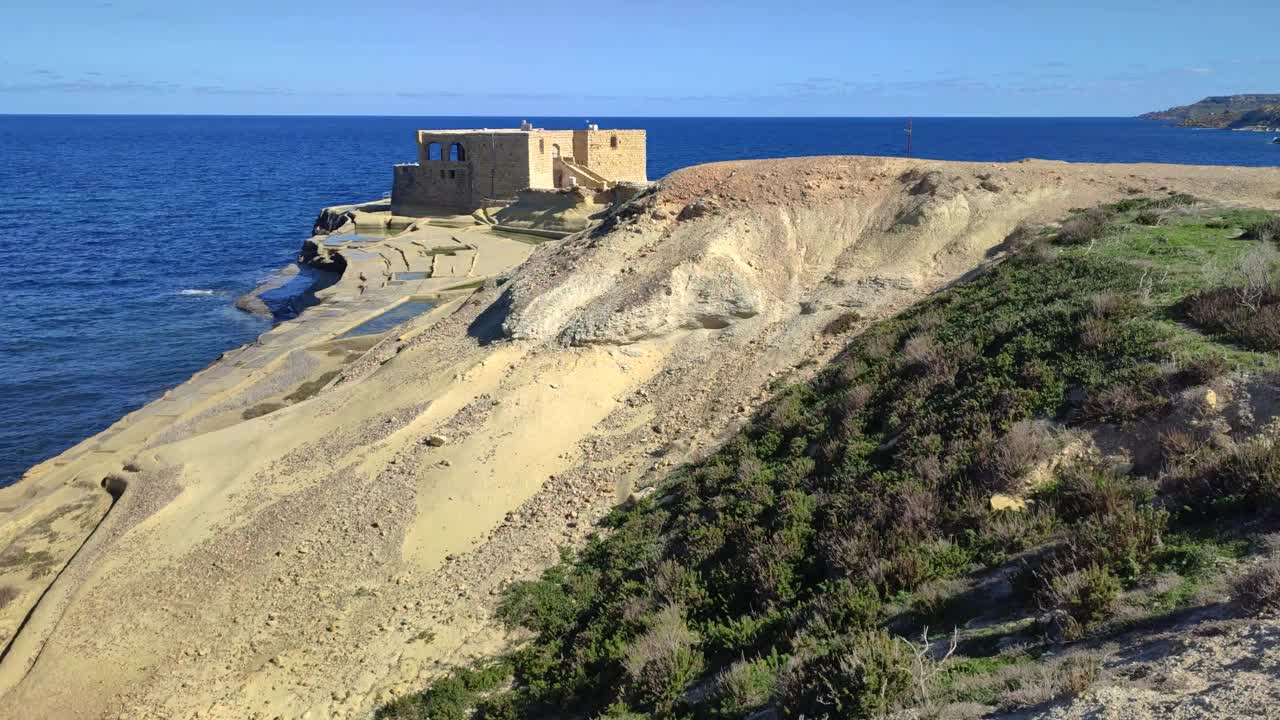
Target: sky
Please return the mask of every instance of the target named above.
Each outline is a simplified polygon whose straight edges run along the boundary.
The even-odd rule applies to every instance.
[[[53,113],[602,116],[1128,116],[1221,94],[1280,91],[1280,55],[1274,52],[1280,9],[1279,0],[1238,0],[1218,3],[1136,0],[1057,2],[862,2],[827,0],[664,0],[575,2],[396,0],[366,3],[278,0],[0,0],[6,38],[0,49],[0,113]]]

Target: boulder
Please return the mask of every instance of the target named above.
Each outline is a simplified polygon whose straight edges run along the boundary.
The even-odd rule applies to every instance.
[[[261,298],[253,293],[249,293],[240,297],[235,303],[236,308],[260,317],[270,318],[274,315],[271,310]]]
[[[1016,512],[1025,510],[1027,506],[1027,501],[1023,499],[1008,495],[998,493],[991,496],[989,502],[991,509],[995,511],[1006,510],[1012,510]]]

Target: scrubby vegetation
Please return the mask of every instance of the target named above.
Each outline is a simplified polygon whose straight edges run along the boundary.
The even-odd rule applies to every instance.
[[[1184,195],[1137,200],[1076,213],[1056,231],[1021,229],[1014,254],[979,277],[868,329],[812,381],[785,387],[751,425],[709,457],[675,472],[655,496],[612,514],[590,544],[534,581],[511,588],[500,607],[502,620],[533,635],[494,666],[458,671],[421,694],[383,709],[381,718],[475,717],[738,718],[769,706],[786,718],[870,718],[904,708],[1018,708],[1080,693],[1103,673],[1099,659],[1087,653],[1041,655],[1056,642],[1096,639],[1124,627],[1116,608],[1149,614],[1175,612],[1193,601],[1197,588],[1252,546],[1226,519],[1280,507],[1280,448],[1266,441],[1216,443],[1186,431],[1165,433],[1158,467],[1116,466],[1099,458],[1064,460],[1060,448],[1072,428],[1124,427],[1171,418],[1180,395],[1236,370],[1269,369],[1274,361],[1248,336],[1203,324],[1213,337],[1186,326],[1187,302],[1239,279],[1231,274],[1261,241],[1233,239]],[[1276,595],[1275,568],[1237,582],[1237,593],[1269,608]],[[951,644],[928,641],[927,627],[951,629],[981,618]],[[993,510],[995,493],[1029,500],[1027,507]],[[1232,226],[1260,220],[1260,214],[1231,210],[1224,216]],[[1235,269],[1225,274],[1205,274],[1205,266]]]
[[[1280,558],[1269,558],[1238,578],[1233,584],[1233,593],[1242,606],[1253,612],[1273,612],[1280,611]]]

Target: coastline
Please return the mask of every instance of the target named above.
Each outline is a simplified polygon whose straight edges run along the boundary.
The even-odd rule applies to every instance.
[[[559,546],[580,543],[621,495],[710,448],[781,382],[815,371],[844,345],[823,328],[855,306],[863,321],[884,316],[973,270],[1024,220],[1058,218],[1068,207],[1140,193],[1188,191],[1273,205],[1278,170],[1146,165],[1077,165],[1039,161],[1004,164],[842,157],[713,164],[683,170],[597,228],[538,249],[535,238],[513,239],[469,218],[427,218],[375,243],[316,236],[309,247],[322,261],[339,256],[347,266],[339,282],[321,292],[321,303],[224,357],[61,466],[46,468],[0,499],[23,514],[5,527],[10,545],[50,556],[44,595],[25,593],[4,620],[35,607],[0,666],[0,693],[32,717],[55,717],[62,707],[123,709],[137,716],[245,717],[250,703],[268,717],[352,717],[414,689],[448,665],[488,652],[506,638],[491,622],[501,587],[555,562]],[[432,295],[438,302],[390,334],[341,337],[384,311]],[[396,277],[424,266],[431,278]],[[528,258],[509,284],[503,275]]]
[[[488,226],[468,218],[392,218],[384,201],[328,207],[321,211],[313,236],[303,243],[297,264],[287,265],[236,302],[239,308],[248,297],[256,300],[268,316],[279,320],[251,342],[229,349],[205,367],[158,397],[62,452],[31,467],[14,483],[0,488],[0,505],[10,514],[0,533],[0,542],[25,553],[0,567],[18,567],[26,575],[5,577],[6,596],[0,617],[0,692],[15,680],[14,672],[30,666],[70,595],[62,574],[76,559],[92,560],[96,534],[135,476],[154,472],[164,464],[151,451],[301,403],[341,380],[342,371],[363,358],[385,358],[448,314],[481,285],[522,262],[535,245],[494,235]],[[296,313],[285,314],[261,299],[303,273],[317,273],[317,280],[301,293]],[[396,332],[352,333],[398,307],[417,302],[423,309],[395,327]],[[333,242],[348,235],[352,241]]]

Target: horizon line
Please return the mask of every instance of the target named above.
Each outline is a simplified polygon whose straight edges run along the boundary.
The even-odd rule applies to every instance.
[[[0,117],[152,117],[191,118],[212,117],[235,118],[259,117],[268,118],[512,118],[574,119],[594,117],[604,119],[755,119],[767,120],[790,119],[1143,119],[1138,115],[881,115],[600,115],[588,116],[584,114],[562,115],[427,114],[333,114],[311,113],[134,113],[117,112],[96,113],[92,112],[74,113],[39,112],[0,112]]]

